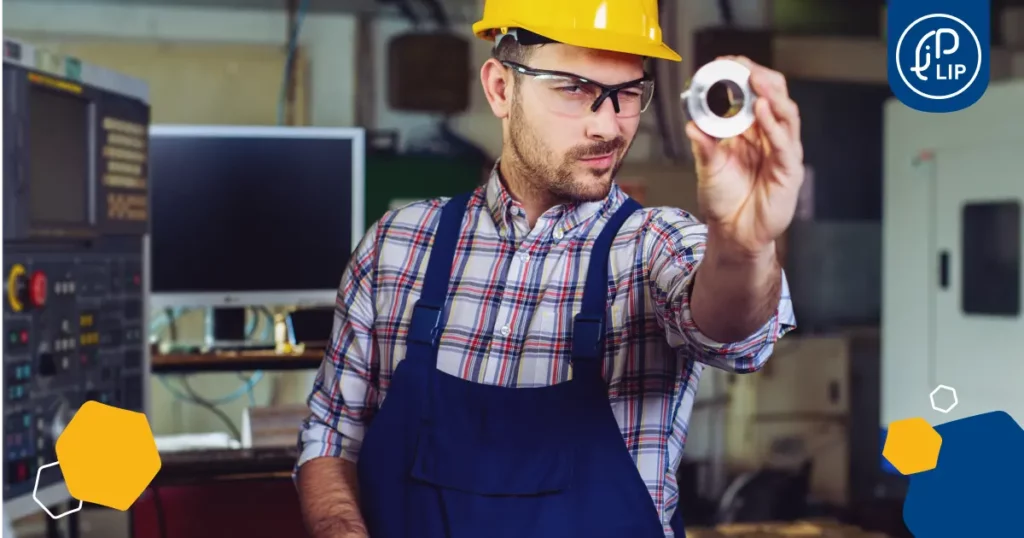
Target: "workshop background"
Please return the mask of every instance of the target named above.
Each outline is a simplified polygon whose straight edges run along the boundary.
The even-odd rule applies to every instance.
[[[678,96],[695,68],[721,54],[742,54],[784,73],[801,108],[808,174],[796,221],[780,246],[791,283],[800,330],[782,340],[767,367],[756,375],[738,376],[707,370],[701,384],[680,472],[681,504],[693,536],[715,536],[715,525],[803,521],[829,536],[908,536],[901,521],[905,480],[881,468],[879,429],[891,420],[919,415],[938,422],[952,418],[929,411],[927,386],[917,381],[942,352],[920,343],[935,331],[913,325],[936,309],[922,283],[934,276],[927,224],[927,193],[893,185],[895,178],[914,179],[895,161],[915,152],[1022,138],[1020,105],[1024,87],[1024,1],[993,0],[992,96],[1006,105],[987,104],[988,97],[956,118],[918,114],[893,103],[886,79],[885,13],[883,0],[682,0],[660,3],[665,40],[685,58],[681,64],[658,62],[656,99],[618,180],[643,203],[695,209],[693,173]],[[501,129],[480,92],[476,69],[489,56],[489,44],[471,36],[470,25],[482,12],[481,0],[9,0],[3,3],[3,35],[148,81],[153,124],[355,127],[366,128],[364,216],[368,224],[402,201],[456,193],[478,184],[501,148]],[[153,487],[126,513],[92,506],[54,526],[39,514],[14,522],[17,538],[52,536],[171,538],[303,536],[288,457],[253,458],[251,452],[223,464],[168,458]],[[288,446],[320,357],[310,343],[300,366],[269,361],[259,370],[169,366],[154,352],[148,419],[167,452],[238,446],[241,429],[258,437],[256,423],[268,424],[264,446]],[[1010,242],[997,256],[1014,256],[1013,290],[1020,294],[1020,151],[995,151],[970,180],[995,184],[1018,202],[1009,210]],[[152,341],[203,342],[206,310],[181,309],[173,320],[158,320],[165,312],[153,312]],[[962,387],[999,383],[996,363],[978,373],[966,364],[987,354],[977,346],[971,357],[950,357],[940,381],[960,389],[961,407],[969,404]],[[259,334],[278,328],[274,317],[249,315]],[[991,241],[1002,232],[984,225],[972,241]],[[1012,400],[992,405],[1020,411],[1020,397],[997,391]],[[908,224],[911,212],[920,210],[924,224]],[[191,359],[193,365],[218,360],[213,355]],[[1003,376],[1023,374],[1018,360]],[[932,141],[913,147],[915,137]]]

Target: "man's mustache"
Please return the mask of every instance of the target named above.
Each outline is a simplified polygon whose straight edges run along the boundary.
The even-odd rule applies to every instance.
[[[568,152],[567,156],[572,160],[584,159],[590,157],[602,156],[610,153],[617,152],[625,146],[625,139],[619,136],[618,138],[583,147],[578,147]]]

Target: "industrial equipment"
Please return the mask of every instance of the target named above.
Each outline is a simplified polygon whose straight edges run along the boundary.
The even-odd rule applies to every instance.
[[[1021,315],[1022,289],[1022,224],[1024,123],[1017,112],[1024,97],[1024,81],[992,82],[983,98],[967,109],[950,114],[930,114],[914,111],[894,100],[886,104],[884,181],[881,428],[897,420],[921,416],[934,425],[1000,409],[1024,425],[1024,399],[1019,397],[1024,371],[1020,358],[1024,321]]]
[[[152,303],[154,308],[301,306],[333,306],[342,274],[352,252],[364,233],[364,130],[352,128],[194,126],[153,125],[150,132],[153,204],[151,250],[153,264]]]
[[[145,411],[149,366],[146,339],[147,268],[143,247],[149,220],[147,172],[148,87],[145,83],[71,58],[58,56],[14,40],[4,40],[3,119],[3,268],[5,281],[3,323],[3,495],[5,515],[13,519],[39,510],[32,497],[39,467],[55,461],[54,442],[83,402],[93,400],[134,411]],[[49,506],[66,500],[67,493],[57,467],[39,474],[38,499]]]

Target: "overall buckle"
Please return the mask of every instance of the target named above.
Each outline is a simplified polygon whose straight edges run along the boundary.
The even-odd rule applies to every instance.
[[[593,360],[600,359],[602,351],[602,344],[604,336],[604,318],[580,313],[574,317],[571,347],[572,359]]]
[[[418,300],[413,309],[408,336],[408,340],[412,342],[428,345],[434,348],[437,344],[440,336],[441,319],[443,308],[435,305],[426,304]]]

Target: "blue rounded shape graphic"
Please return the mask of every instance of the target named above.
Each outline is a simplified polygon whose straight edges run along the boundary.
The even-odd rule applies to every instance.
[[[933,470],[910,476],[909,488],[904,503],[904,522],[916,538],[940,538],[964,536],[979,537],[1001,537],[1024,536],[1024,522],[1020,507],[1024,489],[1024,429],[1006,412],[991,412],[946,423],[935,428],[943,440],[937,467]]]

